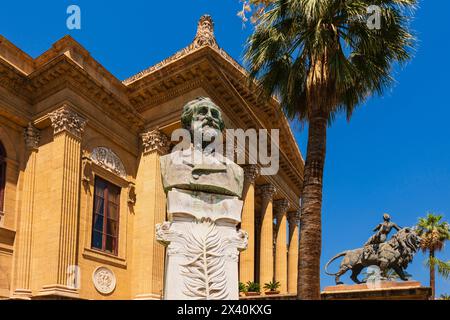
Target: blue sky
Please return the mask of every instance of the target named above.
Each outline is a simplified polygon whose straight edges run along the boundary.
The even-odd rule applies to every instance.
[[[336,253],[362,245],[371,234],[371,230],[379,223],[384,212],[389,212],[400,226],[411,226],[428,211],[438,212],[450,217],[450,130],[449,123],[450,111],[448,102],[450,65],[448,61],[450,25],[450,1],[421,1],[413,25],[419,40],[415,57],[405,68],[396,71],[397,84],[381,98],[373,98],[356,111],[350,123],[343,117],[337,118],[328,134],[328,145],[324,184],[323,215],[323,264]],[[242,61],[243,47],[252,27],[243,28],[236,14],[241,5],[235,0],[113,1],[73,1],[27,1],[2,3],[0,7],[0,33],[33,57],[40,55],[54,42],[66,34],[72,35],[102,64],[119,79],[124,79],[160,61],[190,43],[195,34],[197,20],[204,12],[212,15],[216,25],[216,36],[221,46],[238,61]],[[66,27],[66,8],[71,4],[80,5],[82,12],[82,30],[69,31]],[[407,271],[424,284],[428,284],[428,273],[423,263],[426,257],[419,253]],[[306,147],[306,129],[293,125],[298,143],[304,154]],[[450,280],[438,278],[437,293],[450,292]],[[322,272],[322,286],[333,284],[333,279]],[[450,260],[450,251],[448,247],[439,257]]]

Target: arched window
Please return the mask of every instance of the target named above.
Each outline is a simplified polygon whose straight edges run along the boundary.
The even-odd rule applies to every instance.
[[[3,212],[4,206],[4,193],[6,181],[6,153],[5,149],[3,145],[0,140],[0,212]]]

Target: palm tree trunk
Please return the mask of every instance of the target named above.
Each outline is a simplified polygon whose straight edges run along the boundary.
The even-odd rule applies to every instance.
[[[430,286],[432,291],[431,295],[431,299],[434,300],[435,300],[435,267],[434,260],[435,254],[434,250],[431,250],[430,253]]]
[[[315,300],[320,299],[320,267],[321,245],[321,218],[322,196],[322,184],[323,172],[326,150],[327,117],[321,111],[315,111],[316,115],[311,115],[309,123],[307,152],[304,175],[300,223],[301,229],[299,250],[298,273],[298,299]]]

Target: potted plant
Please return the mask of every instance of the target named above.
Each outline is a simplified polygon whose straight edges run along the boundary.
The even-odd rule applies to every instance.
[[[256,296],[260,295],[260,284],[255,282],[249,281],[248,283],[247,281],[246,288],[244,294],[247,296]]]
[[[267,295],[271,295],[278,294],[281,292],[277,290],[280,286],[280,284],[277,280],[276,282],[272,281],[268,283],[267,282],[264,286],[266,296]]]
[[[239,291],[240,295],[244,295],[247,290],[247,288],[245,284],[241,282],[239,282]]]

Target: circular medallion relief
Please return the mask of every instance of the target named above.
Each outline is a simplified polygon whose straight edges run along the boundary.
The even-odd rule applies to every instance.
[[[100,293],[105,294],[110,294],[115,290],[116,284],[116,278],[113,272],[109,269],[105,267],[97,267],[93,273],[93,282],[95,287]]]

